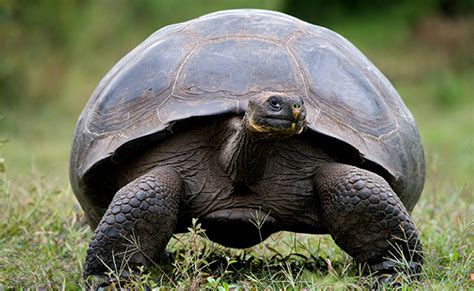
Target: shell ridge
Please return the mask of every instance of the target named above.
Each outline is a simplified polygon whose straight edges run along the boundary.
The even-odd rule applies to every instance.
[[[306,100],[309,101],[316,110],[316,115],[312,121],[310,122],[315,122],[319,117],[321,109],[310,97],[307,78],[302,69],[299,63],[291,50],[289,44],[286,44],[285,47],[287,52],[290,56],[294,64],[295,65],[303,84],[306,97]],[[288,42],[292,40],[290,39],[289,38]],[[296,35],[292,37],[296,37]]]

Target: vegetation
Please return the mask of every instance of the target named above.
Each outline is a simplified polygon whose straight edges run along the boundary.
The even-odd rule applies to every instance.
[[[424,245],[426,262],[419,282],[407,277],[400,278],[403,288],[454,289],[472,289],[474,188],[474,140],[472,133],[474,126],[474,18],[470,1],[458,1],[453,13],[443,13],[441,1],[424,1],[425,4],[409,5],[414,1],[401,1],[384,9],[362,9],[360,4],[352,6],[358,13],[347,13],[335,4],[329,16],[310,19],[318,7],[311,7],[312,14],[300,14],[291,1],[193,1],[178,0],[102,1],[19,1],[8,0],[0,2],[0,68],[0,288],[20,287],[75,288],[84,286],[80,276],[91,231],[85,224],[83,214],[70,189],[67,178],[68,157],[75,121],[98,81],[119,58],[159,27],[223,8],[255,7],[287,11],[321,25],[327,26],[348,38],[370,58],[393,83],[416,118],[423,139],[427,161],[427,180],[423,195],[413,214]],[[176,236],[169,245],[170,257],[168,262],[158,264],[152,274],[137,275],[136,286],[199,287],[226,290],[230,288],[364,288],[372,279],[360,277],[360,268],[326,236],[279,233],[254,248],[243,250],[225,249],[200,237],[203,232],[197,221],[189,234]]]

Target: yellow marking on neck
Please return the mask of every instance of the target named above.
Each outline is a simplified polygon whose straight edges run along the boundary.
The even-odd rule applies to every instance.
[[[251,118],[248,119],[249,123],[249,127],[251,131],[255,132],[266,133],[271,132],[271,130],[265,127],[255,124]]]

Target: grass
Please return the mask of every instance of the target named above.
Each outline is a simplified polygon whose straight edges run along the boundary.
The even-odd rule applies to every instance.
[[[64,60],[52,62],[59,65],[59,86],[56,79],[40,77],[49,72],[56,72],[52,63],[45,72],[40,69],[41,59],[35,60],[33,67],[26,75],[33,79],[25,93],[42,92],[40,97],[0,110],[0,288],[32,287],[54,289],[75,289],[85,286],[80,276],[87,246],[92,233],[84,221],[84,216],[71,191],[67,179],[67,162],[74,122],[86,98],[100,78],[117,59],[150,31],[139,31],[134,34],[130,28],[123,33],[129,37],[126,43],[113,43],[113,39],[93,42],[108,35],[108,29],[125,27],[116,19],[102,32],[93,28],[101,25],[100,10],[94,9],[82,13],[95,20],[78,33],[80,47],[72,50],[71,64],[64,65]],[[472,96],[474,75],[472,37],[472,20],[467,19],[463,25],[455,21],[433,17],[417,23],[397,23],[397,19],[387,16],[384,29],[379,28],[380,19],[349,20],[337,22],[331,27],[353,41],[392,81],[416,117],[424,143],[427,161],[427,180],[424,192],[413,213],[413,218],[420,231],[426,260],[420,282],[407,277],[401,278],[403,290],[411,289],[456,290],[473,288],[472,274],[474,263],[473,243],[474,151],[474,100]],[[288,233],[275,234],[258,246],[244,250],[226,249],[201,237],[203,231],[197,221],[189,234],[175,236],[168,246],[170,254],[169,261],[155,267],[151,274],[142,274],[136,277],[135,287],[152,286],[164,286],[174,288],[204,288],[226,290],[233,288],[312,289],[361,289],[372,280],[360,276],[360,269],[329,237]],[[105,60],[87,63],[76,61],[81,51],[86,51],[90,61],[107,56]],[[426,26],[437,26],[439,30],[426,32]],[[190,18],[194,11],[185,11],[185,17]],[[436,34],[436,45],[433,44],[432,33]],[[269,2],[263,1],[261,5],[268,8]],[[452,49],[451,43],[459,43]],[[460,39],[449,39],[453,35]]]
[[[150,286],[220,288],[240,287],[246,289],[251,287],[262,288],[357,288],[370,283],[371,279],[360,277],[361,272],[348,256],[337,247],[329,236],[317,236],[289,233],[279,233],[254,248],[243,250],[226,249],[200,236],[203,231],[197,222],[189,234],[176,236],[168,245],[171,261],[155,269],[151,275],[143,275],[136,278],[135,287]],[[0,280],[2,287],[15,288],[21,287],[72,288],[83,286],[80,276],[87,244],[92,232],[84,223],[84,218],[68,188],[55,187],[37,173],[28,173],[29,181],[22,184],[15,184],[3,174],[0,187],[0,218],[2,222],[0,230]],[[442,179],[428,187],[413,215],[421,233],[426,260],[420,282],[412,282],[408,277],[402,280],[407,288],[450,289],[461,289],[470,287],[469,275],[473,264],[472,226],[472,208],[466,188],[453,189],[452,185],[443,185]]]

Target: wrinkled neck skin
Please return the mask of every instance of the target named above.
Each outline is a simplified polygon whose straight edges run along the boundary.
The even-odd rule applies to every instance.
[[[258,134],[251,132],[248,128],[248,121],[245,115],[243,118],[237,117],[230,119],[228,126],[228,132],[224,138],[220,153],[219,162],[224,170],[236,184],[243,185],[250,185],[261,178],[265,169],[266,164],[272,153],[275,141],[264,137],[262,134]]]

